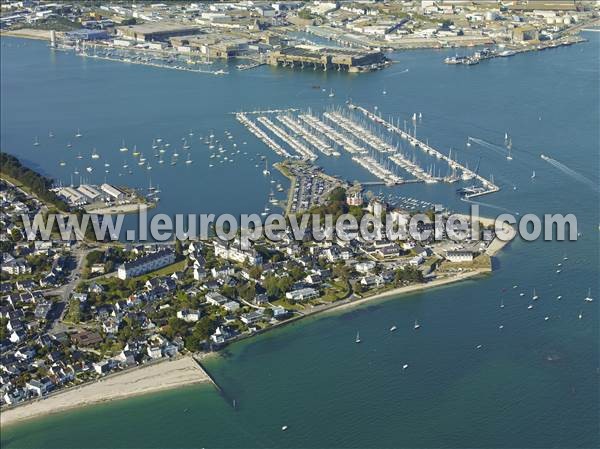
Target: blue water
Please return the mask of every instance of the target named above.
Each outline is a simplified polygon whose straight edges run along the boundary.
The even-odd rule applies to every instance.
[[[355,75],[334,72],[292,71],[267,67],[216,77],[84,59],[68,53],[52,53],[43,43],[2,38],[1,149],[19,156],[62,183],[69,183],[78,150],[87,156],[86,165],[97,164],[90,181],[103,182],[102,163],[110,161],[109,182],[147,187],[150,175],[136,168],[131,176],[120,176],[112,168],[122,165],[121,141],[137,146],[152,160],[151,139],[159,136],[175,145],[193,129],[195,136],[232,131],[236,142],[247,141],[248,158],[237,157],[234,165],[210,167],[207,146],[193,142],[193,165],[153,166],[151,178],[163,191],[157,212],[260,212],[271,188],[249,157],[258,153],[277,159],[228,114],[233,111],[297,107],[322,111],[329,105],[343,105],[346,98],[407,121],[415,111],[424,114],[417,133],[445,151],[452,148],[473,167],[481,157],[480,173],[493,175],[503,190],[482,200],[487,216],[506,210],[522,213],[575,213],[582,236],[577,242],[513,242],[496,260],[492,276],[307,320],[229,347],[224,355],[210,362],[209,369],[238,406],[237,410],[209,387],[194,387],[70,412],[19,425],[1,432],[7,447],[599,447],[598,224],[598,192],[539,159],[542,152],[599,184],[599,35],[587,32],[589,43],[490,61],[474,67],[448,67],[440,62],[450,51],[418,51],[395,54],[393,67],[376,73]],[[468,205],[456,199],[455,186],[413,185],[394,188],[394,193],[442,203],[461,211]],[[337,160],[321,157],[318,161],[327,171],[349,179],[368,180],[370,176],[343,157]],[[467,135],[501,145],[506,131],[512,136],[514,161],[480,146],[465,147]],[[533,310],[526,310],[533,287],[541,297]],[[103,155],[96,164],[88,157],[93,146]],[[411,329],[415,317],[424,325],[418,334]],[[582,302],[590,287],[596,302]],[[312,85],[336,91],[334,99]],[[79,142],[73,137],[78,127],[84,135]],[[353,344],[357,329],[364,343]],[[393,323],[399,327],[394,335],[386,331]],[[562,274],[554,273],[559,262],[563,263]],[[31,146],[36,135],[41,147]]]

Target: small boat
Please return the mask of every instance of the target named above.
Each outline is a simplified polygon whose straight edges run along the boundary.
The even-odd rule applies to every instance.
[[[120,149],[118,150],[121,152],[127,152],[128,150],[128,149],[125,144],[125,142],[123,139],[122,144],[122,145]]]
[[[593,297],[591,295],[591,288],[589,289],[588,290],[587,296],[584,299],[584,301],[588,302],[592,302],[593,301]]]
[[[271,173],[268,168],[268,163],[269,162],[265,161],[265,169],[263,171],[263,175],[267,176],[271,174]]]
[[[480,344],[476,346],[476,349],[480,349],[484,346]]]
[[[87,172],[91,173],[93,170],[93,168],[91,167],[87,167],[86,170]]]
[[[189,165],[190,164],[193,162],[191,158],[189,153],[188,152],[188,156],[185,162],[185,163]]]
[[[38,138],[36,137],[34,141],[33,146],[37,146],[36,147],[40,145]]]
[[[532,180],[536,178],[536,176],[535,169],[532,173],[531,178]]]
[[[281,429],[282,431],[286,431],[288,428],[288,426],[286,425],[282,426]]]
[[[135,144],[133,150],[132,154],[135,156],[141,155],[139,154],[141,153],[137,150],[137,146]]]
[[[95,147],[92,152],[91,158],[94,159],[99,159],[100,157],[101,156],[97,153]]]
[[[578,319],[580,319],[581,320],[583,316],[583,315],[581,311],[578,315]]]
[[[544,321],[548,321],[549,320],[549,316],[545,316],[544,319]]]
[[[415,330],[420,328],[421,326],[418,322],[418,320],[415,320],[413,328],[415,329]]]
[[[82,137],[82,135],[78,127],[76,134],[75,135],[76,138],[78,138]]]
[[[412,119],[415,123],[417,120],[417,114],[415,113],[413,113]]]
[[[397,328],[395,325],[390,328],[390,332],[393,332],[397,330]]]
[[[330,97],[334,97],[335,95],[332,89],[330,89],[330,93],[327,95]]]
[[[563,299],[562,298],[562,295],[558,295],[556,299],[559,300]]]
[[[402,369],[404,370],[408,368],[410,366],[407,364],[403,364]]]
[[[500,326],[499,324],[499,329],[503,329],[504,327],[505,326],[501,324]]]
[[[382,92],[383,95],[386,95],[387,93],[388,92],[384,89]]]
[[[560,274],[562,270],[558,269],[556,271],[557,274]]]
[[[54,137],[54,133],[50,130],[48,136],[49,138],[53,138]]]
[[[80,152],[76,157],[78,159],[82,159],[83,156],[82,156]]]
[[[360,337],[359,332],[357,332],[355,340],[355,343],[361,343],[361,341]]]
[[[68,144],[67,142],[67,148],[71,148],[72,146],[73,145],[69,142]]]
[[[66,162],[64,161],[60,161],[59,164],[61,166],[66,166]]]
[[[536,292],[535,287],[533,290],[532,300],[537,300],[539,297]]]
[[[504,308],[505,306],[503,302],[503,300],[501,300],[500,308]]]
[[[529,304],[531,305],[527,305],[529,306],[527,307],[529,311],[530,310],[533,309],[533,305]]]

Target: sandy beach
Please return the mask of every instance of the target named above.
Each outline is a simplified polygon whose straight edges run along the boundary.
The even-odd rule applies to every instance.
[[[4,426],[18,423],[24,420],[96,403],[105,402],[197,383],[210,382],[210,378],[191,357],[188,356],[173,360],[167,360],[109,375],[100,380],[51,395],[46,398],[4,410],[0,414],[0,426]]]
[[[24,28],[23,29],[4,31],[0,34],[3,36],[7,36],[23,38],[31,39],[44,40],[50,40],[50,30],[43,30]]]

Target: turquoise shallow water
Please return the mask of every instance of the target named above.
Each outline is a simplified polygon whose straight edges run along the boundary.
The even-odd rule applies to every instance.
[[[227,400],[205,385],[82,409],[18,425],[2,431],[2,447],[315,447],[595,447],[599,446],[598,271],[598,192],[543,162],[538,153],[545,153],[599,184],[598,34],[588,32],[589,43],[566,48],[490,61],[475,67],[447,67],[440,62],[447,53],[422,51],[398,54],[393,68],[364,76],[316,72],[292,72],[265,67],[224,77],[211,77],[82,59],[67,53],[52,54],[41,42],[2,39],[2,150],[17,154],[56,178],[68,183],[77,150],[89,153],[94,145],[113,166],[119,165],[121,139],[147,149],[156,135],[176,142],[193,128],[195,135],[230,130],[253,151],[269,154],[226,113],[246,108],[311,107],[321,111],[327,104],[342,104],[346,98],[407,119],[417,110],[425,116],[418,133],[440,148],[454,147],[474,165],[481,156],[481,174],[493,173],[504,190],[483,200],[488,215],[504,210],[537,213],[575,213],[583,236],[576,242],[514,242],[498,258],[493,276],[310,319],[234,345],[208,366],[227,394]],[[180,165],[152,171],[152,182],[162,186],[160,212],[255,212],[263,207],[269,188],[252,161],[241,158],[232,167],[209,170],[207,148],[194,143],[192,167]],[[463,208],[450,186],[399,187],[396,192]],[[467,135],[499,143],[507,130],[512,134],[515,159],[510,163],[492,151],[464,145]],[[368,179],[368,175],[344,159],[319,161],[327,170],[354,179]],[[148,172],[136,171],[126,181],[143,188],[148,182]],[[84,136],[72,151],[63,147],[80,127]],[[533,287],[541,297],[533,311],[526,308]],[[589,286],[597,299],[593,304],[582,303]],[[311,85],[335,89],[334,100]],[[415,317],[424,325],[418,334],[411,329]],[[106,180],[118,183],[124,179],[111,171]],[[104,180],[99,168],[92,177],[93,182]],[[364,344],[352,344],[357,329]],[[555,274],[555,264],[564,262],[562,274]],[[40,149],[31,146],[35,136],[40,135]],[[387,331],[393,323],[399,327],[393,335]],[[238,406],[234,411],[229,402],[234,397]],[[45,137],[51,128],[56,138]]]

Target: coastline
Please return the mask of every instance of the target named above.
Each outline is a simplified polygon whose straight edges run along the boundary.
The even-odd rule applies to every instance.
[[[96,381],[71,388],[32,402],[28,402],[3,410],[0,414],[0,428],[20,423],[28,419],[37,418],[89,405],[113,401],[199,383],[212,383],[211,379],[192,356],[185,356],[177,359],[167,359],[148,365],[144,365],[109,375]]]
[[[1,31],[0,36],[4,36],[22,38],[38,40],[50,41],[50,30],[41,30],[29,28],[22,28],[24,29]]]

